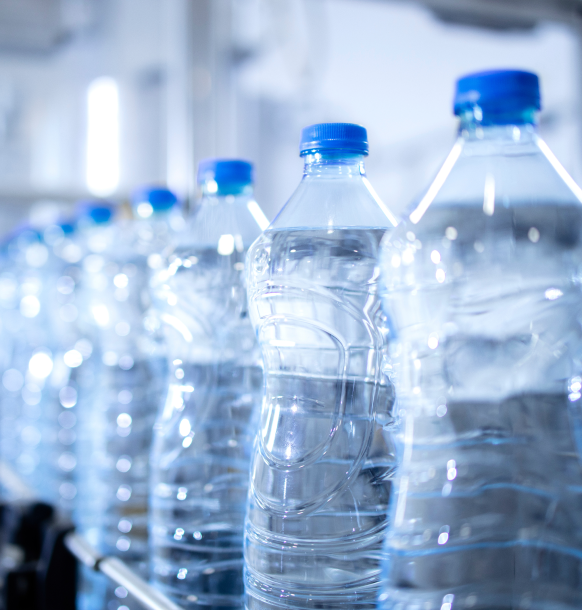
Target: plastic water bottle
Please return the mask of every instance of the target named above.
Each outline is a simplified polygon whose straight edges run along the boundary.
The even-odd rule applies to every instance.
[[[248,316],[244,271],[247,249],[269,223],[253,197],[252,164],[239,160],[210,159],[200,163],[198,177],[203,196],[178,240],[154,279],[154,295],[160,319],[164,326],[171,369],[167,396],[156,423],[152,454],[151,531],[152,579],[159,588],[183,608],[209,607],[223,610],[243,607],[243,527],[248,484],[250,455],[262,396],[262,370],[259,350]]]
[[[318,124],[303,130],[300,151],[305,160],[304,180],[270,226],[250,249],[248,259],[249,311],[262,351],[265,373],[265,392],[258,435],[253,455],[245,540],[245,585],[247,609],[310,608],[375,608],[380,580],[380,552],[386,524],[386,512],[390,496],[394,457],[389,429],[393,399],[392,390],[380,366],[387,347],[378,292],[378,247],[385,232],[396,224],[393,217],[374,192],[365,175],[364,158],[368,152],[367,132],[359,125],[341,124]]]
[[[385,609],[575,609],[582,605],[582,519],[581,406],[582,292],[579,279],[582,260],[582,192],[536,133],[536,115],[540,107],[538,76],[524,71],[496,71],[470,75],[458,81],[454,112],[460,117],[459,137],[435,180],[383,248],[382,265],[386,309],[398,339],[394,351],[394,373],[402,422],[401,459],[386,546],[385,584],[379,606]]]
[[[91,358],[81,363],[71,381],[72,395],[76,400],[75,412],[76,450],[77,465],[76,469],[74,521],[77,528],[93,545],[98,546],[102,543],[104,514],[106,507],[98,465],[95,459],[98,455],[98,444],[105,444],[101,438],[99,398],[102,391],[100,374],[103,364],[100,338],[100,328],[96,321],[95,315],[107,288],[107,281],[95,270],[105,265],[106,255],[116,241],[118,233],[113,220],[118,211],[114,205],[108,202],[96,200],[80,202],[77,207],[77,232],[71,249],[73,255],[79,259],[80,270],[75,279],[76,284],[77,328]],[[82,610],[100,610],[105,607],[108,591],[107,579],[82,565],[79,575],[78,607]]]
[[[70,513],[74,495],[71,481],[76,463],[74,452],[74,416],[63,411],[75,405],[66,389],[73,363],[70,357],[75,344],[74,324],[75,308],[70,302],[74,287],[72,279],[64,274],[69,265],[66,244],[74,229],[70,223],[62,221],[39,230],[28,226],[19,228],[10,238],[4,251],[4,266],[0,278],[2,324],[2,378],[3,392],[0,413],[2,472],[4,492],[7,497],[31,495],[53,504]]]
[[[75,471],[77,465],[76,450],[76,406],[79,384],[74,380],[79,377],[77,369],[90,355],[90,350],[79,334],[76,323],[78,312],[76,301],[76,291],[80,269],[78,265],[80,258],[78,250],[74,245],[75,231],[73,221],[63,220],[44,227],[42,231],[41,249],[37,246],[33,257],[27,256],[34,265],[46,260],[40,268],[42,281],[42,290],[39,296],[40,312],[35,319],[37,324],[46,324],[48,329],[48,349],[35,350],[29,362],[28,377],[47,375],[39,394],[23,391],[22,398],[29,407],[36,403],[40,413],[40,429],[38,483],[36,487],[42,499],[49,501],[68,514],[72,513],[76,496]]]
[[[2,246],[2,270],[0,274],[0,298],[2,333],[1,351],[2,363],[2,380],[0,410],[1,417],[0,428],[0,453],[3,471],[8,471],[11,475],[11,479],[21,479],[30,475],[34,470],[36,464],[33,456],[23,457],[18,464],[22,451],[22,443],[21,432],[23,425],[21,393],[24,383],[24,374],[26,370],[28,352],[23,334],[24,321],[19,309],[21,294],[20,282],[22,277],[22,271],[25,266],[23,251],[28,241],[27,236],[17,241],[20,233],[25,231],[25,227],[19,227],[6,237]],[[11,486],[3,472],[1,487],[3,499],[11,499]]]
[[[172,235],[172,218],[176,214],[176,197],[166,189],[151,188],[138,191],[134,198],[135,219],[120,219],[103,227],[96,217],[84,231],[84,244],[87,252],[83,260],[82,296],[83,310],[90,315],[85,322],[99,362],[94,373],[93,394],[84,399],[79,412],[78,524],[81,531],[103,554],[119,556],[145,577],[147,573],[147,541],[148,461],[155,415],[161,398],[166,372],[164,352],[156,336],[146,328],[144,319],[150,305],[148,296],[149,278],[148,259],[166,246]],[[80,608],[139,608],[124,588],[115,587],[99,575],[85,573]]]
[[[106,281],[98,274],[92,272],[93,266],[97,267],[116,239],[116,225],[112,222],[118,212],[115,203],[99,200],[80,201],[76,209],[76,229],[72,240],[64,245],[63,253],[72,263],[57,284],[57,289],[64,294],[72,290],[74,310],[69,313],[74,319],[77,340],[74,349],[67,354],[72,368],[67,389],[63,391],[63,404],[70,411],[62,423],[72,427],[76,437],[75,456],[77,462],[71,494],[74,498],[74,520],[80,531],[87,535],[91,531],[91,541],[96,544],[98,539],[95,528],[101,518],[100,505],[93,492],[96,487],[94,455],[96,439],[93,418],[99,391],[99,372],[102,367],[102,354],[100,350],[100,327],[96,324],[94,307],[98,305],[99,296],[106,288]]]
[[[5,264],[0,279],[2,291],[3,352],[4,368],[2,373],[1,438],[0,452],[2,459],[3,476],[8,474],[7,484],[11,479],[19,481],[18,485],[26,494],[41,498],[46,490],[39,489],[41,481],[39,473],[42,463],[41,446],[43,422],[43,412],[39,405],[47,379],[52,369],[49,328],[47,323],[46,306],[42,307],[43,279],[43,269],[48,257],[48,252],[42,241],[42,235],[27,224],[16,229],[7,239],[5,249]],[[4,485],[4,492],[9,498],[10,490]]]
[[[5,501],[10,500],[12,485],[6,479],[7,466],[14,461],[14,444],[13,430],[8,429],[8,425],[14,421],[15,415],[12,411],[12,404],[8,393],[12,390],[10,380],[10,374],[4,379],[4,373],[11,369],[15,337],[12,328],[11,322],[16,318],[17,296],[17,285],[14,276],[11,272],[11,266],[6,242],[0,244],[0,378],[1,382],[0,389],[0,454],[1,466],[4,472],[0,480],[0,500]],[[20,387],[21,381],[18,373],[15,379],[16,387]],[[14,468],[10,466],[10,471],[13,472]]]
[[[86,344],[86,356],[92,356],[75,369],[71,384],[77,404],[75,408],[77,443],[77,462],[75,521],[78,528],[96,544],[98,539],[96,528],[100,518],[100,499],[95,497],[93,492],[97,483],[95,457],[95,445],[97,441],[97,431],[93,428],[96,415],[99,388],[98,375],[103,365],[100,341],[100,328],[95,319],[99,296],[104,293],[107,287],[106,279],[91,271],[100,265],[104,265],[104,256],[116,241],[117,231],[113,220],[117,212],[115,204],[97,200],[81,201],[77,206],[77,229],[72,251],[78,260],[78,272],[74,275],[77,312],[76,325],[79,335]]]

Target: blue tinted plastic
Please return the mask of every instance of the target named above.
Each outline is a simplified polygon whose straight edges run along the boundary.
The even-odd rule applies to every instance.
[[[62,229],[64,234],[69,235],[73,233],[75,229],[74,225],[74,221],[68,221],[60,223],[59,224],[60,228]]]
[[[244,269],[245,256],[249,247],[268,223],[253,198],[252,190],[243,194],[206,194],[195,208],[186,226],[164,258],[156,262],[157,271],[152,280],[154,304],[163,325],[171,367],[166,399],[157,417],[151,456],[150,540],[152,579],[156,585],[183,608],[243,608],[242,555],[243,520],[248,487],[249,458],[255,433],[262,392],[262,373],[259,350],[248,315]]]
[[[201,186],[207,185],[205,190],[210,190],[210,192],[228,194],[226,191],[239,190],[253,183],[253,165],[248,161],[236,159],[225,159],[213,158],[203,160],[199,163],[197,176],[198,184]],[[214,190],[212,186],[207,183],[214,183]]]
[[[582,290],[579,280],[582,261],[582,193],[529,122],[483,126],[478,116],[463,115],[458,139],[431,186],[412,205],[404,220],[383,244],[381,259],[383,305],[398,333],[392,345],[391,375],[395,382],[401,419],[398,437],[400,459],[389,517],[391,524],[386,538],[385,579],[379,607],[383,610],[399,608],[545,608],[572,610],[582,605],[580,574],[582,511],[580,507],[582,430],[581,390]]]
[[[78,260],[68,238],[73,228],[68,225],[63,228],[57,224],[42,228],[25,223],[13,230],[0,258],[0,315],[2,322],[0,329],[0,372],[3,382],[0,388],[0,459],[11,467],[38,499],[51,503],[61,511],[71,513],[74,492],[74,415],[66,415],[73,406],[70,392],[74,382],[74,370],[68,368],[69,359],[63,356],[75,348],[77,337],[74,321],[77,311],[74,302],[75,298],[74,263]],[[65,375],[51,375],[59,366],[64,367]]]
[[[454,105],[454,111],[456,115],[461,115],[468,110],[472,111],[475,107],[479,108],[484,116],[480,119],[491,123],[504,124],[520,124],[524,122],[533,122],[533,120],[519,120],[520,116],[524,117],[523,112],[528,109],[540,110],[541,106],[539,86],[539,80],[536,74],[518,70],[498,70],[471,74],[461,78],[457,81]]]
[[[153,187],[149,186],[137,189],[133,194],[132,199],[132,206],[138,206],[142,203],[149,203],[152,207],[154,212],[161,212],[169,210],[178,203],[178,198],[173,192],[166,188],[160,187]]]
[[[75,241],[84,254],[77,295],[78,323],[83,332],[83,339],[92,346],[90,358],[79,367],[79,382],[89,379],[79,391],[76,409],[78,449],[77,464],[76,526],[102,553],[119,556],[143,576],[147,577],[148,542],[147,537],[147,519],[149,464],[148,459],[156,413],[162,400],[164,384],[167,378],[167,367],[163,345],[157,332],[159,321],[150,315],[148,293],[150,271],[171,239],[173,214],[155,214],[151,211],[147,218],[120,218],[114,223],[83,225]],[[84,610],[114,608],[124,605],[133,610],[137,609],[137,602],[123,599],[120,603],[114,584],[92,570],[82,570],[80,605]]]
[[[109,222],[112,218],[115,210],[115,204],[105,201],[97,200],[81,201],[76,205],[76,211],[78,218],[87,218],[97,224]]]
[[[323,123],[309,126],[302,130],[300,148],[300,154],[303,155],[325,151],[339,151],[356,153],[367,155],[369,150],[368,145],[367,130],[363,127],[355,124],[345,123]]]
[[[386,231],[393,228],[393,219],[366,179],[362,154],[327,151],[306,156],[303,180],[275,220],[250,249],[246,263],[249,298],[249,313],[262,350],[266,382],[259,431],[253,452],[245,540],[245,573],[246,607],[250,609],[296,608],[374,609],[379,586],[379,557],[386,524],[386,510],[392,487],[390,479],[394,458],[389,430],[393,392],[380,367],[387,346],[377,292],[377,260],[379,244]]]

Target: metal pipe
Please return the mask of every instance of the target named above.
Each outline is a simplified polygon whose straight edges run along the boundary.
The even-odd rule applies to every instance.
[[[104,574],[117,584],[122,586],[148,610],[181,610],[178,606],[140,577],[123,562],[119,558],[102,556],[79,534],[72,532],[65,537],[65,543],[70,552],[87,567]]]
[[[93,570],[98,570],[98,564],[102,557],[83,537],[73,532],[71,532],[65,536],[65,544],[70,552],[82,563]]]

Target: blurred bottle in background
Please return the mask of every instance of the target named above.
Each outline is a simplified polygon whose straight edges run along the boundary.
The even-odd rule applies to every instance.
[[[582,293],[579,280],[582,260],[582,193],[535,131],[540,99],[537,75],[518,71],[497,71],[470,75],[458,81],[454,112],[460,117],[459,138],[432,185],[383,248],[382,261],[385,306],[399,339],[394,350],[394,373],[402,416],[401,445],[402,457],[386,548],[385,583],[379,607],[392,608],[579,608],[582,601],[581,572],[582,530],[581,405]]]
[[[40,497],[71,516],[76,496],[75,471],[77,465],[76,450],[76,407],[78,366],[92,354],[77,330],[77,287],[80,270],[80,251],[75,245],[75,221],[69,220],[48,225],[42,232],[42,243],[47,251],[47,261],[42,267],[42,292],[39,298],[41,310],[38,317],[38,323],[47,324],[49,336],[49,355],[52,360],[52,368],[42,352],[37,351],[29,363],[29,372],[36,371],[35,376],[49,372],[38,405],[41,410],[39,488],[42,492]],[[22,396],[30,401],[31,396]]]
[[[102,540],[107,502],[103,485],[99,483],[99,470],[96,460],[102,457],[97,450],[104,442],[96,436],[103,433],[102,414],[97,414],[99,394],[102,390],[100,372],[103,365],[103,355],[101,347],[100,327],[96,319],[107,284],[107,279],[98,274],[98,269],[104,265],[104,256],[113,246],[117,237],[117,228],[113,221],[119,211],[115,205],[97,200],[82,202],[77,206],[77,238],[75,243],[81,260],[81,270],[78,280],[78,302],[79,312],[77,324],[80,334],[91,352],[91,361],[83,363],[77,370],[84,383],[77,383],[77,407],[76,411],[77,451],[76,503],[74,517],[76,527],[94,546],[99,546]],[[106,607],[107,584],[104,578],[82,566],[80,576],[78,606],[83,609],[94,609]]]
[[[147,570],[147,528],[148,460],[155,414],[161,399],[167,372],[164,352],[153,322],[146,316],[149,309],[149,263],[171,241],[172,227],[181,217],[176,197],[167,189],[147,188],[136,192],[133,203],[134,218],[119,218],[113,223],[101,222],[103,216],[92,213],[91,219],[81,236],[86,253],[83,259],[82,308],[87,317],[83,322],[96,357],[92,394],[83,399],[79,411],[78,525],[89,541],[103,553],[120,556],[145,577]],[[125,589],[113,586],[97,573],[86,573],[79,605],[82,609],[105,608],[109,602],[137,609],[137,603],[127,598]]]
[[[5,366],[2,377],[2,442],[0,446],[4,469],[11,472],[12,476],[20,479],[20,485],[25,493],[48,500],[45,495],[46,489],[41,489],[41,471],[42,410],[40,404],[47,377],[49,377],[53,367],[46,303],[41,304],[43,289],[43,269],[48,259],[48,250],[42,242],[42,234],[28,225],[17,228],[7,240],[5,247],[5,263],[1,276],[2,314],[4,340],[2,349]],[[11,490],[4,488],[5,494],[9,494]]]
[[[157,419],[151,461],[151,533],[152,579],[160,589],[184,608],[208,607],[225,610],[243,607],[243,526],[248,484],[250,455],[262,393],[262,371],[257,343],[248,317],[244,267],[247,249],[269,223],[253,197],[252,166],[246,161],[213,159],[200,162],[198,177],[203,196],[173,248],[163,260],[153,282],[155,305],[164,326],[171,369],[166,399]]]
[[[30,496],[52,503],[65,512],[71,513],[75,494],[73,480],[76,463],[75,450],[75,416],[67,411],[75,405],[68,385],[72,372],[80,363],[73,355],[77,346],[75,294],[74,267],[78,260],[72,238],[75,226],[69,221],[56,220],[41,228],[21,227],[10,237],[3,249],[3,267],[0,276],[0,300],[2,308],[2,381],[1,428],[2,484],[4,496],[9,499]]]
[[[79,260],[76,275],[71,278],[75,283],[77,316],[76,328],[79,335],[77,360],[82,362],[75,370],[71,380],[69,393],[71,401],[76,401],[77,405],[74,414],[76,418],[77,450],[77,476],[75,482],[76,503],[74,512],[75,522],[82,532],[87,533],[92,526],[98,526],[99,520],[100,498],[95,498],[92,492],[94,481],[86,475],[94,471],[93,455],[92,414],[98,389],[98,374],[102,366],[102,357],[100,339],[100,328],[95,319],[95,312],[91,309],[98,294],[104,290],[104,281],[91,272],[92,266],[114,243],[116,235],[116,228],[113,221],[119,211],[116,204],[107,201],[95,200],[81,201],[77,206],[77,229],[73,244],[74,254]],[[98,536],[94,534],[90,538],[95,542]]]
[[[368,153],[367,130],[353,124],[321,124],[303,129],[300,151],[305,160],[304,178],[287,204],[248,253],[249,312],[262,350],[265,373],[265,392],[259,430],[253,456],[245,541],[245,575],[247,609],[306,608],[375,608],[379,586],[380,556],[395,459],[388,427],[391,422],[392,388],[382,373],[381,365],[387,346],[377,286],[379,243],[386,231],[392,229],[396,221],[377,196],[365,176],[364,158]]]

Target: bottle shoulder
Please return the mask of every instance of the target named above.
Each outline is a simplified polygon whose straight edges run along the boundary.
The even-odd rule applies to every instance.
[[[473,141],[467,142],[462,138],[458,140],[433,181],[409,207],[404,215],[413,225],[419,225],[429,209],[433,215],[435,208],[457,209],[457,213],[469,214],[468,208],[480,209],[486,216],[502,215],[504,210],[528,207],[532,209],[552,205],[575,208],[582,205],[582,189],[576,184],[543,141],[538,136],[522,143],[503,140],[477,142]]]
[[[295,229],[324,229],[375,228],[388,229],[396,225],[396,218],[375,192],[364,174],[341,179],[324,177],[303,179],[289,200],[283,207],[268,229],[274,230]]]
[[[194,209],[187,219],[183,230],[178,233],[173,241],[174,249],[195,248],[207,249],[219,247],[222,240],[223,246],[226,241],[236,241],[239,249],[248,247],[259,235],[268,222],[261,209],[254,199],[245,198],[232,203],[221,201],[216,203],[204,202]]]

